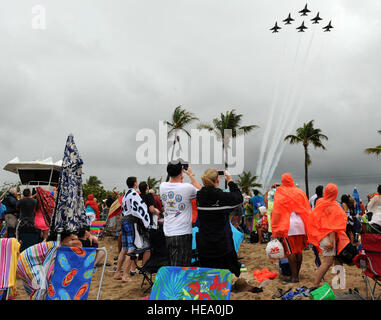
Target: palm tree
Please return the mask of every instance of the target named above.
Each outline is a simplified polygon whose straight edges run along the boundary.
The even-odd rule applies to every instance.
[[[198,125],[198,129],[206,129],[210,131],[215,133],[218,139],[222,141],[222,145],[224,154],[225,171],[228,167],[228,160],[227,153],[229,146],[229,138],[236,138],[237,135],[246,134],[259,127],[255,125],[240,126],[243,114],[236,114],[234,108],[230,111],[226,111],[226,114],[221,113],[219,118],[214,118],[212,121],[212,125],[206,123],[202,123]],[[226,133],[225,134],[225,130],[231,130],[230,134]],[[225,188],[227,188],[227,183],[225,180]]]
[[[321,140],[328,140],[327,136],[321,133],[323,131],[320,129],[314,128],[313,124],[314,120],[310,120],[312,121],[303,124],[303,127],[298,128],[296,131],[296,135],[289,135],[285,137],[284,141],[288,140],[290,144],[302,143],[304,148],[305,160],[305,176],[306,194],[309,199],[308,175],[308,167],[312,162],[309,155],[308,150],[309,145],[312,144],[315,148],[320,148],[326,151],[326,149]]]
[[[153,177],[148,176],[147,181],[146,181],[149,187],[149,189],[157,190],[157,185],[161,183],[162,182],[162,178],[161,178],[158,180]]]
[[[174,135],[173,148],[172,150],[171,161],[173,160],[174,153],[176,142],[180,145],[180,138],[178,135],[179,131],[183,131],[184,132],[190,137],[190,133],[186,130],[186,126],[187,126],[192,122],[196,120],[200,120],[192,113],[187,111],[180,106],[179,106],[177,107],[176,107],[172,115],[172,117],[171,121],[165,121],[165,125],[166,123],[169,127],[170,129],[168,132],[168,137]],[[167,181],[169,180],[169,176],[167,176]]]
[[[102,183],[98,178],[97,176],[91,176],[87,179],[86,183],[87,185],[92,186],[98,187],[98,186],[102,185]]]
[[[243,192],[250,196],[251,196],[251,189],[256,187],[261,188],[262,186],[261,184],[254,182],[256,181],[258,177],[256,176],[252,176],[251,172],[249,171],[247,172],[243,171],[243,173],[237,177],[239,178],[236,183],[240,187]]]
[[[380,155],[381,153],[381,145],[379,145],[373,148],[369,148],[365,149],[365,153],[370,154]],[[381,130],[378,130],[378,133],[381,134]]]

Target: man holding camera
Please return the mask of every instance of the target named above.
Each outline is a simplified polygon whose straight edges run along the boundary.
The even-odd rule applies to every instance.
[[[192,205],[191,200],[196,198],[197,192],[202,187],[195,177],[189,165],[178,160],[169,162],[167,166],[167,172],[170,178],[169,182],[163,182],[160,186],[160,196],[163,203],[164,213],[164,221],[163,228],[166,238],[166,242],[169,253],[170,266],[190,266],[192,257]],[[191,180],[191,183],[183,183],[183,172],[187,174]]]

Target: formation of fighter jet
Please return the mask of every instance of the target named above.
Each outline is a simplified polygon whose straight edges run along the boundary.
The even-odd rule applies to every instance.
[[[331,20],[328,25],[324,27],[323,26],[324,32],[330,32],[330,29],[334,28],[333,27],[331,24]]]
[[[295,21],[292,17],[291,19],[291,14],[290,12],[287,18],[282,21],[285,22],[286,26],[288,24],[291,24],[291,21]]]
[[[319,13],[319,11],[316,16],[317,17],[312,18],[311,21],[313,21],[313,24],[318,24],[320,20],[324,20],[321,18],[320,19]]]
[[[307,3],[304,8],[298,12],[303,16],[307,16],[311,11],[308,8],[308,7]],[[314,18],[310,19],[312,22],[312,24],[319,24],[319,21],[323,20],[320,16],[320,12],[318,12],[316,16]],[[281,21],[286,25],[290,25],[292,21],[296,20],[291,17],[291,13],[289,13],[288,17]],[[299,32],[305,32],[304,30],[308,29],[309,28],[305,25],[305,21],[304,20],[300,26],[296,28]],[[278,30],[282,29],[282,28],[278,26],[277,22],[276,22],[274,27],[270,29],[272,33],[276,33],[280,32]],[[330,32],[333,27],[330,20],[328,25],[322,28],[325,32]]]
[[[300,26],[296,28],[298,31],[299,32],[306,32],[303,30],[308,29],[304,24],[304,21],[303,21],[301,26]]]
[[[271,33],[275,33],[280,32],[278,30],[282,28],[278,26],[277,23],[278,22],[276,22],[274,27],[270,29],[270,30],[274,31]]]

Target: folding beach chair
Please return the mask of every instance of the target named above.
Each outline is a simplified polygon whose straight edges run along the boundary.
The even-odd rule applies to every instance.
[[[96,299],[99,300],[104,274],[107,258],[107,251],[103,248],[73,247],[68,247],[62,246],[58,248],[55,261],[53,273],[51,277],[46,298],[46,300],[87,300],[92,277],[96,269],[94,266],[97,251],[103,251],[105,255],[103,266]]]
[[[2,238],[0,241],[0,296],[0,300],[6,300],[11,299],[15,296],[16,290],[16,282],[17,264],[19,256],[19,251],[20,245],[16,238]]]
[[[21,253],[20,254],[17,269],[17,273],[20,279],[22,280],[24,289],[31,300],[44,300],[46,296],[51,275],[52,274],[58,245],[58,241],[44,241],[28,248]]]
[[[153,285],[153,281],[152,279],[153,275],[157,273],[160,267],[168,265],[169,261],[168,250],[167,250],[165,237],[162,228],[156,229],[158,230],[152,229],[149,231],[150,241],[150,248],[146,248],[138,250],[132,253],[127,253],[132,261],[135,261],[137,268],[139,272],[143,277],[141,288],[142,288],[146,281],[150,286],[143,292],[146,293],[151,289]],[[137,262],[139,256],[149,249],[150,251],[150,257],[146,263],[142,266],[139,266]]]
[[[102,238],[104,236],[105,228],[107,221],[103,221],[98,220],[91,222],[90,230],[90,234],[97,236],[98,238]]]
[[[356,266],[362,269],[362,276],[364,280],[366,289],[366,299],[368,300],[370,294],[371,300],[379,300],[381,297],[381,293],[376,297],[376,289],[381,287],[381,234],[362,234],[361,237],[362,250],[360,252],[353,260]],[[371,281],[374,281],[373,286],[371,285]]]
[[[220,269],[189,267],[178,267],[168,266],[160,268],[155,278],[154,284],[150,295],[149,300],[230,300],[230,296],[232,283],[232,273],[228,270]]]

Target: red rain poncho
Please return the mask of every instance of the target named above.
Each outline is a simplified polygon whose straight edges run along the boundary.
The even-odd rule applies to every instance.
[[[85,208],[89,205],[95,212],[96,216],[96,220],[99,220],[100,218],[100,216],[99,207],[97,203],[94,199],[94,195],[90,194],[89,196],[88,194],[88,199],[85,204]]]
[[[271,220],[272,233],[274,237],[287,237],[290,224],[290,217],[292,212],[297,213],[303,221],[306,232],[308,228],[308,218],[311,212],[311,207],[307,197],[303,190],[295,187],[293,179],[289,173],[282,174],[281,182],[281,186],[277,188],[274,197],[274,203]]]
[[[336,232],[337,250],[338,255],[350,241],[346,235],[347,217],[345,212],[336,200],[338,194],[338,190],[335,184],[330,183],[326,187],[324,193],[324,197],[318,200],[315,208],[309,217],[308,230],[308,238],[309,242],[318,248],[319,252],[322,252],[319,246],[320,241],[331,232]]]

